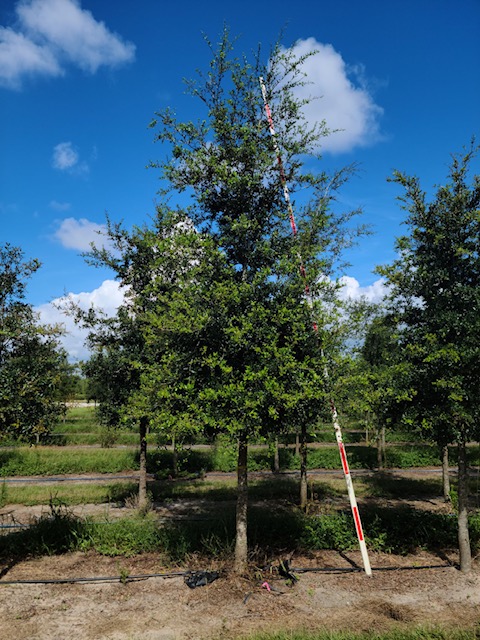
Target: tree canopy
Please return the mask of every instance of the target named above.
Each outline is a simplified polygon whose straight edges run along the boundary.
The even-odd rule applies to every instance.
[[[20,248],[6,244],[0,247],[0,434],[24,439],[29,441],[48,433],[62,411],[62,406],[58,399],[58,393],[65,371],[66,363],[66,353],[59,347],[58,338],[60,332],[58,328],[41,324],[31,306],[25,302],[25,293],[29,278],[39,269],[40,263],[36,260],[24,261],[23,253]]]
[[[317,149],[327,131],[323,122],[310,127],[302,115],[302,102],[296,99],[292,90],[305,82],[301,59],[277,45],[265,62],[259,53],[251,60],[235,56],[227,31],[213,48],[210,69],[186,86],[204,114],[195,122],[181,122],[170,109],[157,113],[151,124],[157,140],[170,155],[151,165],[161,172],[161,198],[152,226],[126,231],[122,226],[108,223],[113,250],[93,249],[87,257],[93,264],[110,266],[127,289],[126,302],[109,329],[97,331],[92,338],[106,352],[111,348],[124,355],[128,352],[122,342],[114,339],[115,322],[135,327],[128,343],[137,345],[127,358],[129,370],[137,375],[123,408],[128,415],[162,429],[207,429],[227,432],[239,440],[239,467],[245,475],[247,443],[251,436],[315,423],[325,400],[322,347],[328,352],[332,344],[329,329],[335,316],[336,284],[332,279],[339,256],[358,231],[349,224],[354,212],[338,213],[332,205],[336,194],[352,171],[348,168],[331,175],[318,170]],[[292,235],[279,174],[276,149],[269,131],[258,77],[264,77],[268,96],[277,123],[277,141],[282,152],[285,175],[295,201],[298,232]],[[305,302],[301,263],[312,286],[313,310]],[[246,561],[246,545],[237,557],[241,566]],[[312,332],[312,312],[320,331]],[[191,201],[175,208],[171,201],[184,203],[187,196]]]
[[[479,436],[480,364],[480,252],[480,175],[470,176],[470,168],[477,151],[473,142],[462,154],[453,155],[446,183],[438,187],[434,199],[429,203],[417,178],[396,171],[392,180],[403,188],[404,194],[400,199],[408,214],[406,221],[410,233],[397,240],[398,259],[390,265],[380,268],[379,272],[386,277],[391,289],[390,301],[398,315],[398,326],[404,361],[409,365],[414,396],[405,413],[405,419],[418,425],[426,435],[442,446],[454,441],[458,445],[459,467],[459,535],[462,569],[467,571],[471,566],[467,521],[467,443]]]

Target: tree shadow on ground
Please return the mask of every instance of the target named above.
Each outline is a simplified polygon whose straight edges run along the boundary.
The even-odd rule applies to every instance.
[[[232,477],[213,481],[208,479],[181,477],[176,479],[154,480],[148,483],[148,488],[154,500],[191,499],[197,498],[212,501],[236,501],[236,479]],[[296,504],[299,498],[299,479],[281,475],[270,474],[249,479],[249,500],[274,500]]]
[[[166,538],[165,545],[172,560],[181,562],[191,554],[206,555],[211,558],[229,557],[233,552],[235,539],[235,503],[223,503],[216,510],[204,505],[195,511],[195,520],[174,520],[164,525],[164,530]],[[290,552],[298,548],[298,542],[302,534],[303,518],[298,510],[279,506],[267,508],[263,505],[250,505],[248,509],[248,531],[250,560],[260,563],[265,563],[273,556]]]
[[[441,477],[435,478],[423,478],[405,477],[386,470],[362,477],[362,482],[369,487],[369,494],[373,497],[393,498],[425,501],[426,500],[442,497],[442,481]]]

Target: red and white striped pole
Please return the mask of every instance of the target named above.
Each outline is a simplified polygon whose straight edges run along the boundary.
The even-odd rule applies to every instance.
[[[338,414],[332,398],[330,400],[332,419],[341,460],[356,531],[362,556],[365,572],[368,576],[372,575],[368,552],[365,541],[358,507],[348,463],[345,447],[343,440],[341,428],[338,419]],[[264,81],[262,77],[259,78],[266,113],[275,151],[277,155],[277,160],[285,201],[287,205],[292,232],[295,238],[297,234],[297,229],[281,155],[281,151],[277,141],[272,115],[267,99],[266,89]],[[300,271],[304,281],[306,299],[313,312],[313,304],[309,285],[307,280],[305,268],[300,256]],[[324,376],[326,383],[329,380],[328,369],[325,363],[324,368]],[[314,319],[312,319],[313,330],[318,334],[318,326]]]

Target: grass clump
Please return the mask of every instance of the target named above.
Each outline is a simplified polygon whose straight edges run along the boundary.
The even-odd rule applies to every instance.
[[[51,507],[51,514],[43,516],[29,528],[10,533],[0,537],[0,557],[9,559],[61,554],[70,551],[76,550],[80,541],[84,540],[89,535],[88,531],[89,527],[87,521],[77,518],[62,505],[55,505],[52,500]]]
[[[90,521],[87,526],[86,535],[78,540],[77,549],[83,551],[93,549],[102,555],[113,556],[123,556],[128,557],[144,553],[163,550],[163,540],[162,531],[158,524],[150,515],[143,517],[124,518],[104,523],[97,523]]]

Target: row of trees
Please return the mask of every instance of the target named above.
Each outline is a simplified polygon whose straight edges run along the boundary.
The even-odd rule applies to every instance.
[[[295,88],[304,83],[301,59],[277,46],[263,65],[259,54],[250,62],[235,57],[227,33],[213,50],[210,70],[186,85],[203,112],[197,122],[180,122],[169,109],[157,114],[151,125],[170,155],[153,165],[162,179],[161,201],[151,224],[129,230],[107,219],[109,249],[94,246],[85,256],[90,265],[111,268],[125,289],[125,302],[112,319],[71,307],[78,320],[90,328],[89,343],[93,354],[84,371],[96,390],[102,421],[111,426],[134,422],[139,427],[141,471],[139,507],[146,505],[146,433],[151,428],[178,439],[188,433],[226,433],[238,441],[238,488],[235,569],[243,572],[247,559],[247,445],[252,438],[298,428],[306,456],[306,433],[326,410],[330,393],[323,372],[327,363],[337,395],[372,416],[380,433],[389,425],[403,423],[442,446],[456,442],[459,452],[459,535],[462,571],[470,568],[467,517],[467,475],[466,444],[477,436],[478,372],[479,177],[469,186],[469,167],[476,150],[474,145],[461,156],[454,156],[447,182],[429,205],[417,179],[396,172],[392,180],[402,187],[408,233],[397,241],[398,257],[394,264],[378,269],[389,285],[389,295],[381,309],[371,310],[367,328],[353,336],[347,332],[349,318],[338,297],[337,276],[342,253],[363,230],[351,223],[358,211],[340,212],[334,197],[352,172],[349,167],[329,176],[321,170],[316,150],[328,132],[323,122],[311,129],[302,117],[303,103],[295,99]],[[298,231],[293,237],[285,207],[275,149],[264,113],[258,78],[264,76],[287,181],[294,201]],[[302,266],[311,285],[312,308],[305,302]],[[54,344],[53,329],[49,335],[35,334],[40,345]],[[302,499],[306,497],[306,463],[302,459]],[[37,265],[32,263],[16,278],[31,274]],[[170,202],[185,202],[188,196],[189,204],[173,207]],[[13,423],[17,410],[3,424]]]

